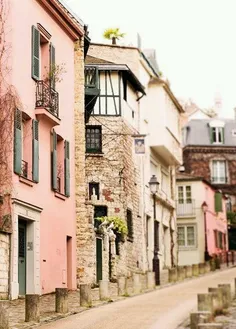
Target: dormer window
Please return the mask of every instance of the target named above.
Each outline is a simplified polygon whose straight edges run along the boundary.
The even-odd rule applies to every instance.
[[[222,127],[212,127],[211,130],[211,136],[212,144],[223,144],[224,140],[224,128]]]

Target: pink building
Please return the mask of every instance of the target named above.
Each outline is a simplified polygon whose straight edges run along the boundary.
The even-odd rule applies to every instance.
[[[76,288],[76,235],[74,168],[74,43],[84,35],[84,26],[77,18],[72,16],[59,0],[4,0],[4,9],[7,20],[5,24],[5,37],[10,49],[8,56],[8,64],[11,69],[7,77],[7,83],[14,86],[18,94],[19,100],[18,105],[15,109],[14,136],[14,150],[11,154],[10,159],[14,158],[12,162],[11,211],[11,220],[5,228],[1,220],[0,238],[6,242],[3,252],[9,255],[9,263],[4,267],[0,267],[0,276],[9,266],[10,277],[0,283],[0,296],[15,299],[20,295],[29,294],[44,294],[54,291],[56,287]],[[8,243],[10,252],[6,251]]]
[[[201,177],[197,177],[187,174],[179,174],[177,178],[177,217],[178,239],[178,265],[187,265],[201,263],[208,259],[212,256],[220,254],[228,249],[227,216],[226,218],[226,199],[224,195],[212,185]]]

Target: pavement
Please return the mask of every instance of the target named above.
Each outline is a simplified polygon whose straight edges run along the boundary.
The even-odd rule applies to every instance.
[[[168,287],[125,299],[87,310],[79,314],[73,315],[55,322],[40,326],[40,329],[121,329],[169,329],[186,328],[181,325],[189,316],[189,314],[197,309],[197,293],[207,293],[209,287],[215,287],[219,284],[230,283],[232,291],[234,293],[234,278],[236,278],[236,268],[231,268],[223,271],[215,272],[200,277],[192,280],[188,280]]]

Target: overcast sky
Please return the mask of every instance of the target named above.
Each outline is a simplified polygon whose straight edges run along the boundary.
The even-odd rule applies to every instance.
[[[64,0],[85,23],[89,25],[90,36],[93,42],[106,42],[102,36],[104,29],[111,27],[120,27],[121,31],[127,33],[124,43],[136,45],[136,32],[141,35],[143,48],[155,48],[158,63],[162,72],[171,81],[171,86],[177,97],[184,98],[191,98],[202,108],[213,107],[215,95],[220,95],[222,102],[222,111],[221,116],[228,117],[233,117],[233,109],[236,105],[236,0],[115,0]]]

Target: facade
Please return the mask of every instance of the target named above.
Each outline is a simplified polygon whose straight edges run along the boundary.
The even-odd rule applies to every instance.
[[[17,94],[18,101],[13,109],[14,113],[13,149],[9,152],[10,174],[11,181],[8,187],[3,192],[3,203],[1,207],[1,220],[0,247],[1,255],[7,255],[5,263],[0,265],[0,290],[1,298],[7,298],[16,299],[19,295],[32,294],[43,294],[52,292],[58,287],[76,288],[76,253],[75,196],[75,180],[74,161],[75,157],[74,104],[75,95],[74,90],[75,69],[74,64],[75,42],[77,42],[77,52],[83,44],[84,26],[80,21],[71,15],[61,1],[31,0],[26,0],[22,3],[18,1],[4,1],[6,17],[5,30],[10,32],[5,35],[7,44],[12,45],[8,54],[8,65],[12,68],[6,78],[6,84],[13,86]],[[78,71],[83,65],[83,57],[76,61]],[[80,98],[84,98],[83,88]]]
[[[178,196],[177,203],[177,216],[178,238],[178,266],[202,263],[210,257],[217,255],[228,249],[227,216],[226,218],[226,198],[212,185],[202,178],[186,174],[178,174],[177,179],[177,192]]]
[[[78,230],[83,231],[83,241],[78,241],[78,251],[79,263],[78,274],[81,282],[96,282],[100,279],[114,279],[119,275],[129,275],[133,272],[142,272],[153,269],[154,250],[158,253],[160,263],[161,281],[166,268],[175,265],[177,252],[176,243],[175,184],[175,167],[180,165],[182,161],[180,142],[180,113],[184,111],[173,94],[167,82],[160,79],[153,64],[138,48],[98,44],[91,44],[86,62],[85,81],[93,69],[98,78],[97,88],[100,92],[93,109],[88,115],[86,122],[86,151],[87,215],[88,219],[80,230],[82,223],[78,223]],[[127,224],[128,232],[124,239],[114,230],[116,237],[112,236],[108,223],[101,227],[96,219],[104,216],[121,218]],[[160,188],[154,198],[150,191],[149,184],[152,175],[156,176],[160,184]]]

